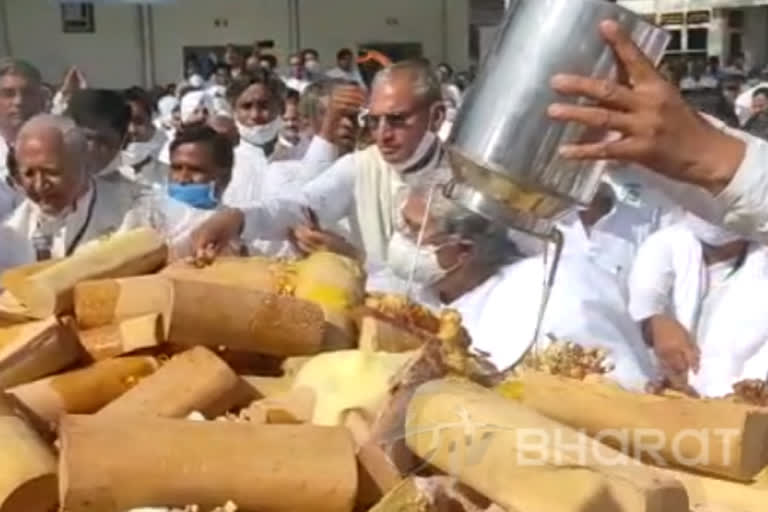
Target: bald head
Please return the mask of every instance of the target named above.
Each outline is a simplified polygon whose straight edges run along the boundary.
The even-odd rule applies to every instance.
[[[34,117],[22,126],[17,137],[15,153],[16,162],[15,173],[28,198],[37,204],[47,215],[56,215],[74,205],[78,197],[84,193],[87,188],[86,165],[87,143],[84,135],[71,119],[47,114]]]

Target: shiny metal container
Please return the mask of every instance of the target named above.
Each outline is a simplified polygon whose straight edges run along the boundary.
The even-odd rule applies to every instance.
[[[519,229],[543,236],[550,236],[554,220],[575,206],[589,204],[599,187],[603,166],[599,163],[566,161],[558,156],[558,149],[562,144],[600,140],[606,135],[573,123],[556,122],[548,118],[547,109],[551,103],[585,101],[559,95],[550,88],[550,78],[559,72],[601,78],[616,77],[617,67],[613,52],[600,36],[598,26],[605,19],[615,19],[630,33],[633,39],[655,63],[661,58],[668,42],[668,34],[631,12],[605,0],[513,0],[494,45],[486,57],[478,77],[463,102],[447,144],[455,179],[464,186],[454,188],[453,199],[475,211]]]

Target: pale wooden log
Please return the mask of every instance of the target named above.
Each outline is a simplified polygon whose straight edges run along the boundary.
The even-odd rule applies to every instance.
[[[39,417],[50,424],[56,424],[64,414],[89,414],[94,413],[124,393],[142,379],[154,372],[158,366],[157,361],[151,357],[125,357],[102,361],[85,368],[53,376],[34,382],[10,388],[7,392],[16,398]]]
[[[290,297],[244,289],[240,287],[173,279],[174,296],[168,341],[184,346],[203,345],[280,356],[305,355],[317,353],[322,347],[325,325],[322,311],[317,305]]]
[[[73,292],[75,285],[82,281],[112,277],[124,277],[149,273],[164,265],[167,258],[168,249],[161,235],[152,229],[142,228],[117,234],[108,239],[87,244],[73,255],[16,282],[9,282],[8,290],[28,308],[33,316],[40,318],[73,311]]]
[[[158,314],[151,314],[124,320],[117,324],[81,331],[79,335],[80,342],[88,354],[96,361],[107,359],[145,349],[156,347],[164,342],[164,338],[162,316]]]
[[[626,436],[605,436],[605,442],[618,441],[622,437],[621,443],[635,449],[633,443],[637,440],[648,443],[647,435],[635,435],[636,432],[652,430],[662,445],[656,453],[670,464],[689,467],[697,471],[743,481],[751,481],[768,463],[768,409],[734,403],[724,400],[702,400],[635,393],[601,382],[586,382],[534,372],[526,372],[518,378],[522,384],[520,401],[524,404],[555,420],[592,435],[613,431],[624,432]],[[634,453],[643,454],[639,447]],[[701,458],[704,449],[708,455]],[[656,464],[662,461],[650,460]]]
[[[487,389],[463,380],[443,379],[422,385],[413,396],[408,408],[406,435],[407,445],[428,463],[456,477],[462,482],[502,506],[525,511],[536,510],[557,512],[689,512],[687,494],[681,483],[572,429]],[[538,444],[534,446],[527,433],[535,433]]]
[[[107,417],[67,416],[61,425],[60,498],[63,509],[69,512],[118,512],[145,506],[183,506],[192,502],[205,511],[230,500],[243,510],[282,512],[349,512],[353,507],[357,486],[357,479],[353,443],[346,429],[299,425],[261,425],[227,422],[199,422],[142,417],[126,418],[116,421]]]
[[[660,469],[667,476],[679,480],[685,487],[688,494],[692,510],[696,512],[761,512],[765,510],[768,503],[768,482],[764,479],[748,484],[694,474],[683,471]]]
[[[63,369],[73,364],[84,356],[71,323],[66,319],[61,322],[52,317],[46,320],[0,328],[0,390],[35,380]]]
[[[247,375],[241,375],[241,377],[254,391],[259,397],[264,398],[272,396],[289,391],[292,387],[293,381],[293,376],[279,377],[266,377]]]
[[[173,287],[170,280],[158,275],[150,275],[126,278],[85,281],[77,285],[74,292],[75,314],[80,328],[86,330],[111,325],[132,318],[156,313],[163,317],[165,335],[167,335],[173,298]]]
[[[341,350],[355,347],[357,343],[357,328],[351,313],[353,309],[362,304],[365,294],[364,286],[365,275],[359,263],[351,259],[329,252],[317,252],[296,264],[295,288],[293,294],[296,298],[314,302],[322,308],[328,325],[324,342],[325,350]]]
[[[261,257],[244,258],[232,257],[218,257],[209,265],[202,267],[183,261],[176,261],[162,270],[160,274],[168,278],[234,286],[270,293],[279,293],[284,280],[282,267],[286,265],[276,261]]]
[[[0,394],[0,512],[50,512],[56,506],[57,500],[56,480],[57,462],[52,449],[30,425],[14,404],[5,397]]]
[[[360,324],[359,349],[370,351],[403,352],[419,349],[425,342],[425,338],[416,335],[389,322],[371,315],[366,315],[361,319]]]
[[[173,357],[152,375],[144,379],[131,389],[99,411],[99,415],[112,417],[117,416],[155,416],[171,418],[183,418],[196,410],[210,418],[224,412],[250,398],[243,396],[243,382],[224,362],[208,349],[203,347],[195,347]]]

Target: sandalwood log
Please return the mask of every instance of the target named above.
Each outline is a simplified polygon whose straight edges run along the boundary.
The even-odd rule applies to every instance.
[[[46,320],[0,328],[0,390],[35,380],[70,366],[84,355],[71,325],[66,320],[61,322],[52,317]]]
[[[243,396],[244,383],[226,364],[211,351],[203,347],[196,347],[173,357],[152,375],[144,379],[120,397],[109,404],[100,411],[98,415],[109,416],[155,416],[171,418],[183,418],[196,410],[210,418],[226,411],[250,397]]]
[[[534,372],[527,372],[518,379],[522,385],[520,399],[522,403],[555,420],[599,438],[619,449],[630,448],[634,456],[647,456],[649,462],[656,464],[666,463],[690,468],[697,471],[743,481],[751,481],[768,463],[768,409],[733,403],[725,400],[702,400],[635,393],[601,382],[585,382]],[[656,447],[653,454],[646,453],[638,443],[651,444]]]
[[[55,425],[64,414],[87,414],[94,413],[124,393],[143,378],[155,371],[158,365],[153,357],[126,357],[102,361],[85,368],[50,377],[34,382],[11,388],[7,392],[15,397],[40,418]]]
[[[173,343],[186,346],[201,345],[217,347],[222,346],[232,349],[281,356],[316,354],[321,349],[325,329],[323,313],[317,305],[290,297],[244,289],[239,287],[193,281],[173,280],[174,296],[168,340]]]
[[[244,510],[280,512],[343,512],[352,510],[357,487],[357,479],[353,444],[346,429],[305,425],[260,425],[226,422],[199,422],[142,417],[126,418],[116,421],[104,417],[68,416],[61,422],[60,499],[63,510],[70,512],[115,512],[149,506],[183,506],[192,502],[207,510],[231,500]]]
[[[124,320],[120,323],[79,332],[80,343],[88,353],[95,361],[99,361],[145,349],[155,347],[164,342],[162,316],[158,314],[151,314]]]
[[[315,394],[312,390],[305,388],[297,388],[284,393],[277,394],[267,398],[260,399],[250,404],[244,411],[249,418],[257,418],[261,423],[278,424],[294,424],[309,423],[312,418],[316,399]]]
[[[676,478],[684,485],[688,494],[692,510],[696,512],[760,512],[764,510],[768,501],[768,482],[760,481],[748,484],[694,474],[678,470],[661,469],[663,473],[671,478]]]
[[[57,503],[56,466],[56,458],[52,450],[6,397],[0,396],[0,512],[48,512],[54,509]]]
[[[521,510],[539,510],[553,512],[689,512],[687,494],[680,482],[568,427],[480,386],[457,379],[444,379],[422,385],[414,395],[408,408],[406,435],[407,445],[428,463],[456,477],[462,482],[501,506]]]
[[[25,305],[33,316],[40,318],[71,311],[73,307],[73,289],[80,281],[112,277],[124,277],[152,272],[162,266],[167,258],[167,247],[161,235],[152,229],[143,228],[117,234],[108,239],[85,245],[73,255],[16,282],[9,282],[9,291]]]
[[[317,252],[296,264],[295,290],[293,294],[296,298],[310,301],[319,305],[322,309],[328,324],[324,344],[326,350],[341,350],[355,347],[357,342],[357,328],[351,314],[352,309],[363,303],[365,276],[360,264],[353,260],[330,252]]]
[[[241,375],[241,377],[254,391],[258,397],[265,398],[289,391],[292,387],[293,381],[293,376],[277,377],[267,377],[247,375]]]
[[[152,314],[162,315],[165,327],[164,334],[167,334],[173,298],[173,289],[171,281],[158,275],[150,275],[129,278],[86,281],[78,284],[74,290],[75,314],[80,328],[86,330],[114,324],[130,318]]]
[[[279,293],[284,279],[283,264],[274,260],[261,257],[244,258],[234,257],[218,257],[211,264],[201,268],[185,261],[176,261],[162,270],[160,274],[168,278],[234,286],[270,293]]]

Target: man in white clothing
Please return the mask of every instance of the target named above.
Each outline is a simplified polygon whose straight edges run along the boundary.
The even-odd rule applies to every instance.
[[[241,212],[237,210],[223,213],[197,233],[197,243],[200,249],[209,245],[216,246],[242,231],[246,239],[284,237],[286,230],[293,226],[293,238],[301,251],[330,250],[364,258],[371,262],[386,262],[388,242],[393,232],[396,195],[412,181],[439,168],[442,162],[442,148],[435,134],[445,115],[439,83],[427,64],[421,61],[405,61],[393,65],[379,73],[375,81],[369,105],[368,124],[376,143],[365,150],[352,153],[340,159],[330,168],[305,186],[299,199],[293,200],[277,200]],[[346,241],[328,228],[345,218],[349,219],[353,238]]]
[[[131,110],[131,116],[128,128],[128,141],[122,151],[120,171],[128,178],[150,186],[160,186],[165,183],[167,168],[159,160],[159,154],[168,140],[166,133],[161,129],[156,127],[152,121],[154,109],[148,94],[142,88],[133,87],[124,91],[124,97]]]
[[[336,79],[341,79],[352,82],[358,83],[361,87],[365,88],[365,84],[359,72],[355,66],[355,60],[353,52],[347,48],[343,48],[337,52],[337,66],[327,71],[326,74],[329,78]]]
[[[687,383],[698,393],[708,396],[723,396],[730,393],[732,384],[747,378],[765,379],[768,374],[768,361],[760,355],[768,344],[768,327],[763,306],[768,298],[768,253],[765,247],[750,243],[742,237],[712,225],[689,214],[683,222],[666,228],[651,236],[641,248],[632,271],[630,286],[630,313],[642,326],[646,342],[656,354],[662,372],[671,385],[687,390]]]
[[[72,118],[85,135],[88,142],[88,162],[89,172],[95,175],[102,176],[113,174],[119,174],[122,158],[121,151],[129,136],[128,131],[131,120],[132,109],[121,94],[115,91],[103,89],[87,89],[78,91],[72,96],[67,109],[66,115]]]
[[[82,245],[111,233],[140,226],[151,226],[165,234],[173,250],[182,255],[187,251],[189,230],[207,217],[170,198],[156,197],[147,189],[125,180],[118,174],[95,178],[89,169],[87,138],[71,119],[50,115],[40,115],[27,122],[19,132],[16,145],[15,171],[27,197],[4,224],[13,233],[14,241],[0,248],[3,254],[0,259],[11,266],[51,258],[60,258],[70,255]]]
[[[401,211],[401,220],[389,246],[389,266],[401,287],[383,291],[404,292],[404,283],[413,278],[411,296],[437,308],[444,306],[459,310],[476,350],[486,353],[499,370],[505,370],[519,361],[528,350],[535,336],[536,324],[544,294],[543,284],[547,278],[547,261],[543,255],[525,259],[519,254],[507,228],[489,221],[444,198],[440,189],[430,191],[416,189],[411,191]],[[605,348],[615,366],[612,376],[629,389],[642,389],[651,374],[651,365],[643,346],[639,328],[626,313],[626,303],[616,278],[578,253],[563,256],[542,325],[538,346],[542,347],[549,343],[549,335],[588,347]],[[418,246],[419,234],[423,243]]]
[[[2,58],[0,62],[0,220],[6,217],[21,201],[23,197],[17,189],[7,167],[7,161],[9,150],[14,144],[18,131],[23,123],[31,117],[41,112],[44,105],[40,72],[33,66],[27,62],[11,58]]]

